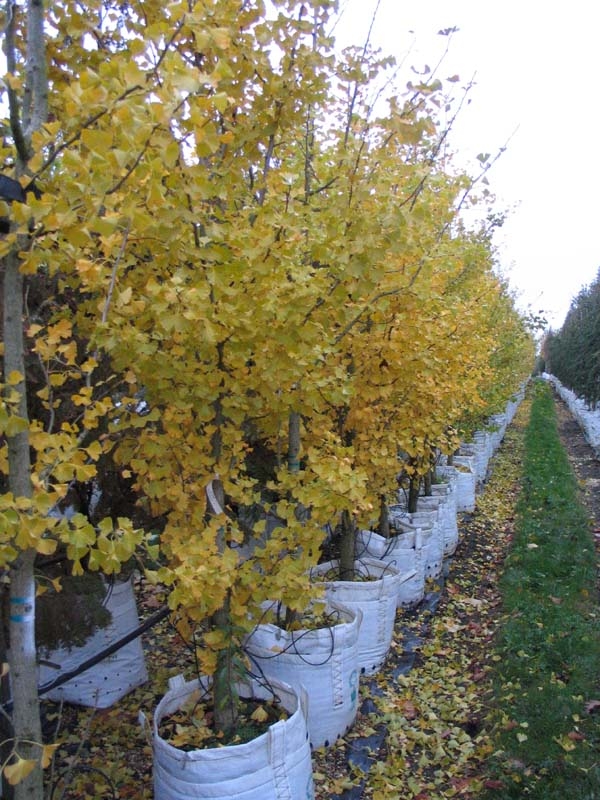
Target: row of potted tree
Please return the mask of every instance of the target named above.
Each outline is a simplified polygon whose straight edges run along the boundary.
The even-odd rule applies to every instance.
[[[322,562],[311,570],[311,579],[325,589],[326,613],[311,626],[286,628],[284,615],[257,623],[245,640],[244,649],[255,678],[244,686],[247,694],[251,686],[260,699],[277,692],[291,714],[285,725],[292,729],[286,752],[282,741],[274,752],[270,730],[247,743],[213,749],[180,749],[161,734],[163,718],[188,705],[190,696],[197,698],[199,685],[207,692],[207,679],[187,681],[175,679],[155,711],[153,737],[155,796],[177,800],[190,796],[233,797],[231,781],[235,775],[235,791],[278,797],[277,772],[288,777],[292,797],[310,796],[310,747],[329,746],[352,726],[358,709],[360,675],[377,673],[391,648],[397,609],[419,603],[425,594],[426,575],[439,576],[443,559],[454,553],[458,542],[457,513],[474,508],[476,486],[485,479],[490,458],[500,443],[522,396],[522,391],[468,444],[463,443],[452,460],[468,459],[467,466],[435,465],[430,495],[420,494],[417,505],[432,510],[410,513],[406,503],[395,503],[389,510],[390,531],[386,537],[372,530],[355,530],[354,571],[340,579],[340,560]],[[469,477],[469,492],[458,492],[458,475]],[[300,709],[306,717],[306,734],[300,734]],[[298,694],[296,705],[290,702],[290,688]],[[402,584],[412,583],[412,593],[407,594]],[[275,752],[277,761],[269,761],[269,754]],[[436,546],[426,546],[425,537]],[[410,552],[410,567],[405,566]]]
[[[303,794],[310,771],[310,746],[330,745],[352,725],[356,714],[360,676],[379,671],[391,646],[397,609],[418,604],[425,594],[426,576],[439,576],[442,560],[455,553],[458,542],[457,514],[474,508],[476,486],[485,479],[490,458],[500,443],[521,398],[520,392],[502,413],[489,420],[486,429],[476,432],[469,444],[463,443],[451,459],[459,466],[447,465],[439,458],[432,472],[431,481],[422,481],[416,512],[409,512],[405,491],[400,488],[398,501],[388,508],[389,530],[385,536],[375,530],[355,530],[353,571],[341,578],[339,559],[323,561],[311,570],[312,581],[322,581],[330,616],[322,618],[316,627],[285,629],[283,621],[258,624],[244,644],[256,677],[239,682],[241,696],[254,702],[278,696],[288,718],[269,725],[264,735],[226,748],[194,747],[194,738],[176,737],[175,744],[163,728],[163,720],[177,714],[181,720],[193,697],[197,709],[211,685],[207,678],[187,680],[176,678],[154,712],[153,746],[156,796],[171,798],[187,797],[186,792],[199,792],[199,797],[225,780],[235,779],[226,792],[246,791],[254,780],[262,793],[267,779],[261,772],[274,766],[267,757],[280,735],[277,753],[285,760],[280,767],[296,787],[293,792]],[[112,658],[47,694],[50,698],[101,707],[113,704],[121,695],[147,679],[139,639],[135,649],[127,644],[116,663]],[[111,590],[113,621],[109,631],[99,631],[85,647],[49,653],[49,661],[60,663],[65,670],[106,646],[108,636],[116,637],[134,628],[131,583],[124,583]],[[330,548],[335,541],[336,532],[330,529],[324,539]]]
[[[411,500],[437,453],[449,454],[490,416],[501,411],[530,368],[532,338],[496,268],[486,188],[477,197],[478,180],[454,169],[443,146],[455,101],[434,74],[380,99],[393,80],[393,64],[364,47],[337,54],[327,33],[335,18],[336,2],[277,0],[267,10],[259,0],[206,2],[90,2],[85,12],[80,3],[62,0],[46,10],[40,5],[13,9],[7,37],[9,117],[2,152],[21,190],[5,208],[8,231],[0,242],[4,271],[3,433],[0,559],[10,576],[14,727],[5,764],[23,796],[41,797],[41,732],[35,710],[36,670],[34,641],[35,557],[64,551],[74,569],[117,573],[145,539],[141,526],[109,507],[105,517],[82,506],[73,514],[57,514],[70,488],[115,475],[137,499],[159,538],[145,549],[147,575],[169,587],[169,603],[183,635],[197,643],[203,686],[210,687],[215,729],[227,737],[238,729],[248,637],[273,614],[293,633],[321,590],[311,576],[324,558],[328,529],[339,529],[340,576],[352,574],[357,529],[389,524],[390,486],[406,486]],[[482,202],[482,223],[466,228],[461,211]],[[427,538],[426,526],[414,518],[410,536]]]

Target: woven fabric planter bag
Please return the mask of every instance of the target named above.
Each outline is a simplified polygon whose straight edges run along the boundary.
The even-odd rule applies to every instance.
[[[413,527],[417,527],[421,530],[422,552],[423,567],[425,578],[429,577],[436,578],[441,574],[443,566],[444,550],[444,544],[443,533],[438,511],[433,510],[429,511],[418,511],[408,515],[410,523]]]
[[[398,591],[402,576],[394,567],[382,561],[370,558],[365,558],[355,562],[355,570],[358,580],[343,581],[324,577],[339,569],[339,561],[330,561],[319,565],[311,570],[311,577],[316,580],[323,580],[325,585],[325,596],[331,601],[341,604],[354,611],[362,611],[362,618],[358,638],[358,664],[362,674],[373,674],[379,669],[390,649],[394,628]]]
[[[436,464],[435,471],[438,480],[441,479],[445,484],[433,483],[434,488],[444,484],[449,487],[451,498],[452,496],[456,505],[456,499],[458,479],[458,470],[453,466],[445,464]]]
[[[61,685],[44,694],[44,698],[57,702],[62,701],[78,705],[99,708],[110,707],[128,693],[148,680],[141,639],[138,637],[107,658]],[[117,582],[108,586],[105,604],[113,619],[105,628],[97,630],[83,647],[63,648],[49,652],[47,660],[60,666],[59,670],[40,664],[39,682],[41,686],[49,683],[64,673],[70,672],[139,626],[139,620],[132,580]]]
[[[265,733],[244,744],[186,751],[172,745],[158,734],[161,720],[181,707],[194,691],[210,689],[210,679],[203,678],[185,682],[182,675],[170,680],[170,688],[160,701],[154,713],[152,737],[154,794],[155,800],[187,800],[202,798],[214,800],[311,800],[314,796],[310,747],[306,722],[306,693],[276,681],[271,681],[270,689],[253,680],[238,685],[240,696],[246,698],[270,699],[276,695],[290,716],[271,725]],[[145,728],[146,718],[140,713],[140,721]]]
[[[507,425],[507,418],[505,413],[497,414],[490,418],[489,422],[490,428],[490,433],[492,441],[492,448],[494,452],[498,449],[504,437]]]
[[[473,468],[473,461],[470,457],[454,456],[453,463],[457,471],[457,511],[461,512],[465,511],[469,512],[474,510],[476,497],[476,475]]]
[[[493,453],[491,437],[487,432],[482,430],[474,433],[473,439],[475,447],[475,452],[477,460],[477,472],[479,481],[484,481],[487,475],[488,465]]]
[[[473,468],[476,475],[477,484],[481,482],[485,476],[485,455],[483,446],[476,442],[472,442],[467,445],[463,444],[459,450],[459,456],[463,457],[467,457],[473,460],[474,464]]]
[[[260,623],[246,639],[245,649],[253,664],[253,670],[263,674],[269,680],[279,680],[299,689],[305,687],[308,697],[308,727],[311,746],[315,748],[334,744],[354,723],[358,707],[359,678],[358,637],[362,614],[329,601],[325,609],[339,617],[340,622],[329,627],[288,631],[270,623]]]
[[[398,585],[396,604],[398,608],[418,604],[423,599],[425,590],[425,582],[422,551],[422,539],[420,529],[412,529],[408,521],[403,523],[397,522],[397,534],[387,538],[369,530],[357,531],[356,552],[359,559],[369,557],[382,561],[396,569],[401,574],[401,581]]]
[[[476,476],[476,482],[478,483],[483,481],[485,477],[487,467],[487,463],[485,453],[485,445],[480,442],[474,441],[466,444],[464,443],[460,445],[458,456],[462,458],[468,458],[470,466]]]
[[[456,550],[458,544],[460,532],[459,533],[457,514],[457,485],[456,470],[450,466],[449,468],[454,474],[452,480],[445,483],[436,483],[432,484],[432,495],[445,497],[447,518],[444,530],[444,555],[447,556],[453,555]]]
[[[418,502],[418,510],[429,511],[434,510],[437,506],[438,514],[438,519],[441,530],[443,549],[443,556],[447,556],[453,554],[456,549],[458,542],[458,528],[455,497],[450,498],[447,485],[441,485],[437,490],[435,484],[432,488],[432,496],[428,497],[419,497]]]

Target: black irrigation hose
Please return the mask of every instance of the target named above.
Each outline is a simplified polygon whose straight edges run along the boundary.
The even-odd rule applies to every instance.
[[[271,660],[278,657],[284,653],[292,653],[296,655],[305,663],[309,666],[317,667],[322,666],[329,662],[333,657],[335,646],[335,638],[332,628],[339,624],[341,617],[339,611],[335,610],[328,615],[338,620],[326,626],[330,636],[330,648],[329,652],[324,660],[319,662],[313,662],[307,659],[304,654],[298,651],[296,644],[313,631],[310,629],[301,631],[297,637],[292,631],[291,640],[288,645],[270,655],[264,655],[260,656],[250,652],[252,646],[251,641],[253,633],[248,636],[248,644],[244,649],[245,653],[260,670],[260,667],[257,662],[258,659]],[[278,616],[281,608],[282,603],[278,601]],[[267,615],[270,609],[265,609],[263,617]],[[256,630],[260,624],[259,622],[255,629]]]
[[[106,658],[122,648],[167,617],[172,612],[166,605],[163,608],[156,612],[134,630],[114,642],[106,648],[101,651],[67,672],[63,673],[54,680],[38,688],[38,695],[42,696],[53,689],[58,687],[94,666]],[[10,712],[13,705],[12,701],[8,701],[4,706],[5,711]]]
[[[153,627],[169,615],[171,611],[166,605],[135,629],[111,644],[106,648],[71,670],[62,674],[50,683],[38,688],[38,693],[40,696],[66,683],[67,681],[89,669],[131,642],[147,630]]]

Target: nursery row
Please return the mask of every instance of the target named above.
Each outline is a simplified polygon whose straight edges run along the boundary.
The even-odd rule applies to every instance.
[[[541,351],[541,359],[544,369],[560,380],[562,384],[591,406],[596,406],[600,399],[600,377],[597,356],[598,348],[600,344],[598,323],[600,315],[600,271],[590,285],[582,287],[577,296],[572,299],[571,304],[560,330],[547,332],[542,342]]]
[[[596,408],[592,408],[587,401],[568,388],[556,377],[550,374],[545,374],[544,377],[551,383],[555,390],[568,407],[570,411],[582,430],[586,439],[598,456],[600,456],[600,410]]]
[[[433,514],[414,505],[439,455],[449,456],[505,404],[532,369],[533,338],[496,266],[492,232],[500,222],[485,177],[489,157],[480,156],[481,172],[472,177],[453,167],[446,145],[447,126],[463,100],[453,96],[457,75],[443,82],[427,73],[399,88],[394,62],[364,47],[337,52],[330,34],[338,8],[335,0],[203,0],[54,2],[15,5],[4,44],[10,73],[2,159],[15,170],[1,181],[5,233],[0,240],[4,296],[0,468],[0,564],[10,577],[9,661],[12,722],[1,716],[4,775],[24,798],[39,800],[45,763],[37,701],[36,593],[63,610],[67,576],[117,575],[135,556],[148,577],[169,587],[169,605],[185,641],[196,643],[200,672],[212,678],[214,730],[228,738],[239,728],[238,678],[243,676],[248,635],[266,619],[265,604],[280,598],[288,631],[294,631],[317,593],[312,575],[328,547],[344,578],[353,573],[355,530],[370,529],[387,538],[398,519],[396,490],[406,491],[409,514]],[[411,518],[413,546],[434,571],[443,546],[420,517]],[[76,629],[63,611],[54,611],[56,638]],[[474,466],[458,461],[456,483]],[[416,567],[399,592],[419,581]],[[70,609],[87,619],[86,606]]]
[[[238,688],[241,698],[276,698],[288,712],[262,735],[227,746],[198,746],[198,730],[210,680],[175,678],[154,712],[153,741],[154,796],[163,800],[182,800],[193,797],[233,798],[241,795],[258,800],[311,797],[311,748],[331,745],[351,728],[358,709],[361,675],[374,675],[384,663],[391,644],[397,609],[416,605],[424,598],[426,578],[441,576],[443,559],[454,554],[458,541],[457,513],[474,509],[476,488],[486,477],[489,461],[503,437],[521,398],[520,394],[468,442],[462,444],[451,459],[442,459],[436,464],[429,494],[419,494],[416,512],[409,512],[404,494],[400,489],[398,502],[389,506],[390,535],[385,537],[372,530],[356,530],[354,574],[340,581],[338,561],[322,562],[311,571],[311,579],[324,589],[326,604],[315,624],[288,630],[274,621],[259,623],[243,643],[254,679],[242,679]],[[51,692],[48,698],[96,707],[108,707],[147,678],[139,639],[122,648],[116,655]],[[110,628],[97,633],[83,648],[50,653],[49,660],[68,669],[135,626],[135,606],[130,582],[114,588],[108,600],[114,616]],[[162,726],[176,714],[178,735],[172,738],[175,728]]]

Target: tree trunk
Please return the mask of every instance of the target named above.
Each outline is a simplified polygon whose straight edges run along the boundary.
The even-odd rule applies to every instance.
[[[228,642],[226,647],[218,651],[216,670],[213,679],[214,719],[215,730],[222,732],[228,738],[236,730],[239,713],[239,698],[236,686],[236,656],[234,644],[231,640],[230,597],[229,592],[223,605],[213,616],[213,624],[215,628],[226,632]]]
[[[228,593],[221,608],[212,615],[211,626],[224,633],[227,645],[217,653],[217,663],[213,681],[214,725],[216,730],[222,732],[227,736],[234,731],[237,724],[239,709],[239,699],[236,688],[236,673],[235,664],[236,658],[235,647],[231,636],[230,597]],[[222,515],[225,504],[224,488],[221,481],[215,477],[207,488],[207,508],[208,516]],[[217,543],[219,551],[223,552],[228,545],[225,539],[225,528],[220,531]]]
[[[8,662],[8,618],[9,596],[9,586],[0,592],[0,606],[1,610],[0,621],[0,662],[3,664]],[[11,742],[14,734],[11,718],[0,713],[0,733],[2,745],[0,747],[0,756],[3,764],[10,754],[12,749]],[[9,674],[0,676],[0,704],[4,707],[12,700]],[[3,777],[1,789],[3,800],[14,800],[14,789]]]
[[[297,412],[293,411],[289,413],[288,422],[288,448],[287,457],[288,471],[291,473],[298,473],[300,469],[301,424],[301,415]],[[294,611],[286,607],[284,627],[289,630],[296,622],[299,616],[298,612]]]
[[[30,550],[22,553],[10,572],[10,621],[9,630],[10,642],[9,657],[11,684],[13,701],[13,724],[16,748],[20,758],[36,760],[38,765],[24,780],[15,787],[14,794],[15,800],[43,800],[43,778],[39,761],[41,753],[40,746],[42,739],[37,681],[37,665],[35,641],[35,584],[34,571],[35,551]]]
[[[35,610],[34,550],[22,552],[10,571],[10,606],[8,659],[13,703],[13,725],[16,748],[20,757],[39,760],[42,739],[37,684],[37,671],[34,616]],[[10,388],[20,396],[15,412],[27,421],[27,406],[23,330],[23,282],[16,248],[4,258],[4,380],[13,372],[22,376],[21,381]],[[32,497],[29,433],[27,429],[8,438],[8,454],[9,488],[14,497]],[[37,766],[26,779],[16,786],[14,794],[15,800],[43,800],[43,783],[41,767]]]
[[[433,470],[434,469],[429,469],[423,478],[423,487],[424,495],[428,497],[432,495]]]
[[[417,505],[421,480],[420,476],[414,475],[410,479],[409,484],[408,507],[408,513],[414,513],[417,511]]]
[[[289,418],[288,441],[288,471],[292,473],[299,473],[300,463],[300,445],[301,441],[300,430],[300,426],[301,418],[299,412],[290,412]]]
[[[346,510],[342,512],[341,519],[340,559],[339,568],[339,579],[343,581],[350,581],[354,579],[355,570],[354,566],[355,558],[355,542],[356,536],[354,523],[349,512]]]
[[[380,511],[378,523],[378,534],[386,539],[390,537],[391,534],[388,507],[384,494],[380,495]]]
[[[43,800],[43,780],[40,762],[41,726],[38,694],[35,631],[35,586],[34,571],[35,551],[27,550],[20,554],[10,569],[9,642],[8,658],[13,706],[13,728],[18,757],[37,760],[38,766],[14,789],[15,800]],[[21,104],[12,85],[7,90],[12,138],[15,146],[16,178],[24,174],[31,154],[31,140],[33,133],[41,128],[47,117],[48,87],[44,32],[44,0],[27,0],[26,13],[25,85]],[[20,236],[14,248],[3,260],[4,282],[3,334],[4,348],[4,383],[11,373],[18,373],[22,378],[12,388],[19,396],[16,414],[28,422],[23,329],[24,305],[19,253],[25,246]],[[29,432],[28,428],[8,438],[8,487],[15,498],[32,496]],[[18,3],[6,2],[6,24],[3,47],[9,72],[16,73],[17,49],[15,40],[17,28],[16,19]]]

